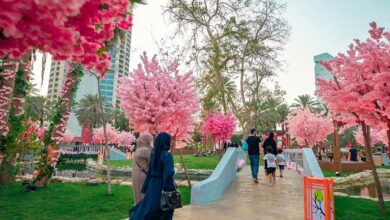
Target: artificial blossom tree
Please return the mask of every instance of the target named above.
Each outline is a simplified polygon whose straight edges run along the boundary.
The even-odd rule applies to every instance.
[[[288,117],[287,121],[290,135],[294,136],[298,144],[312,147],[316,144],[326,139],[327,136],[334,131],[333,121],[329,116],[324,117],[311,112],[309,108],[302,109],[296,109],[292,111]]]
[[[356,39],[354,44],[351,44],[346,54],[340,54],[332,60],[322,62],[325,68],[332,73],[333,77],[331,80],[317,79],[317,93],[326,104],[330,112],[336,115],[347,126],[360,125],[364,138],[364,145],[366,149],[367,159],[370,164],[376,185],[378,196],[378,201],[383,214],[385,211],[381,186],[374,162],[372,156],[372,141],[370,137],[370,126],[379,130],[383,129],[387,131],[388,140],[386,144],[389,145],[390,141],[390,89],[389,85],[390,77],[390,32],[385,32],[384,28],[378,27],[375,22],[370,23],[371,28],[369,31],[370,37],[364,41]]]
[[[119,85],[117,89],[117,93],[121,101],[120,104],[122,109],[133,125],[136,132],[148,132],[155,136],[160,132],[166,132],[171,133],[175,146],[183,146],[191,137],[190,132],[192,132],[195,122],[194,115],[198,110],[198,98],[195,86],[195,81],[191,71],[180,75],[178,59],[173,61],[164,69],[159,63],[156,55],[149,59],[145,51],[141,58],[142,61],[134,71],[129,74],[129,78],[122,77],[119,81]],[[183,165],[187,175],[189,186],[190,183],[183,158],[181,156]]]
[[[202,132],[207,135],[211,137],[214,141],[215,143],[219,143],[221,140],[223,143],[228,142],[229,142],[234,132],[234,131],[236,124],[236,119],[231,112],[224,115],[220,112],[215,112],[217,113],[211,114],[206,116],[204,123],[202,126]]]

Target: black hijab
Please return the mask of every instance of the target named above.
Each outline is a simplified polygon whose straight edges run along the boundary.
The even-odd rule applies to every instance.
[[[171,146],[171,136],[170,134],[165,132],[160,132],[162,133],[159,133],[154,143],[154,151],[153,149],[154,155],[154,163],[153,167],[157,167],[156,166],[160,157],[161,153],[165,151],[169,151],[169,150]]]

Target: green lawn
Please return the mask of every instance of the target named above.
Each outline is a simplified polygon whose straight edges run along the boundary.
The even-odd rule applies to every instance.
[[[218,157],[216,156],[202,157],[196,157],[192,155],[183,155],[184,160],[187,168],[190,169],[209,169],[214,170],[217,165],[219,161]],[[114,160],[110,162],[113,167],[131,167],[133,161],[129,160]],[[177,163],[181,163],[181,160],[179,155],[174,155],[174,162]]]
[[[92,186],[86,186],[81,184],[63,183],[51,183],[48,188],[39,189],[35,192],[27,193],[23,192],[24,188],[19,182],[9,186],[0,186],[0,219],[115,219],[115,220],[127,218],[129,209],[133,204],[132,187],[124,186],[113,186],[113,195],[110,196],[106,194],[106,185]],[[178,187],[182,194],[183,204],[189,204],[190,200],[190,189],[187,187]]]
[[[351,174],[353,173],[343,172],[342,172],[337,176],[335,172],[327,170],[322,170],[322,172],[325,178],[326,177],[345,177],[350,175]]]
[[[387,210],[387,216],[382,216],[377,202],[371,200],[346,197],[336,196],[335,199],[335,204],[336,208],[335,212],[336,218],[334,219],[341,220],[381,220],[390,219],[390,213],[389,215],[390,207],[390,202],[385,203]]]

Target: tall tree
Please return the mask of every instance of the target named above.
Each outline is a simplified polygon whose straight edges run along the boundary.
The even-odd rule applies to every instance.
[[[103,117],[109,119],[111,114],[110,109],[107,104],[104,97],[100,97],[97,95],[94,95],[88,94],[78,102],[76,106],[75,114],[78,121],[82,127],[87,128],[92,132],[94,129],[99,127],[102,126],[103,121]],[[102,109],[101,106],[106,106]]]
[[[381,185],[372,156],[370,132],[370,126],[382,130],[387,130],[388,146],[390,142],[390,91],[389,87],[390,75],[390,32],[385,32],[383,27],[377,27],[376,22],[370,23],[371,28],[369,31],[370,37],[364,41],[355,40],[355,43],[350,45],[347,54],[340,54],[333,59],[322,63],[326,69],[332,73],[333,79],[330,80],[318,79],[317,82],[318,87],[316,93],[321,97],[328,107],[331,113],[336,115],[348,126],[360,125],[363,133],[368,162],[370,163],[373,176],[375,180],[376,188],[378,196],[378,202],[382,212],[385,213],[385,209]]]
[[[112,115],[111,119],[112,123],[116,129],[120,130],[121,131],[129,131],[130,129],[130,124],[129,120],[124,113],[120,108],[114,108],[112,111]]]
[[[315,110],[319,107],[320,103],[318,101],[317,102],[313,96],[306,94],[302,95],[298,95],[298,97],[294,99],[294,103],[290,106],[293,108],[298,108],[302,110],[308,108],[310,111],[315,112]]]
[[[25,102],[24,105],[24,110],[27,117],[40,122],[40,126],[41,128],[46,120],[47,122],[49,118],[51,113],[49,105],[46,98],[42,96],[26,96]]]
[[[178,61],[172,61],[168,68],[164,68],[160,66],[156,56],[150,60],[145,53],[141,56],[142,62],[135,71],[130,73],[130,78],[121,78],[118,85],[117,93],[121,100],[120,105],[126,115],[132,123],[136,132],[149,132],[155,136],[160,132],[164,131],[170,133],[176,142],[179,144],[186,141],[191,137],[189,133],[192,131],[194,123],[194,115],[198,109],[198,97],[196,93],[192,72],[188,72],[183,75],[179,74],[178,65]]]
[[[166,9],[172,21],[176,23],[178,32],[188,37],[186,44],[192,52],[192,59],[200,71],[203,81],[209,84],[205,92],[204,105],[214,108],[221,106],[224,113],[226,114],[230,106],[241,123],[243,117],[250,118],[251,111],[245,115],[239,109],[251,107],[251,101],[246,100],[248,81],[255,81],[258,90],[263,79],[269,77],[271,72],[264,71],[274,64],[276,52],[280,49],[279,45],[288,35],[288,28],[285,21],[280,17],[280,13],[284,6],[273,0],[240,1],[228,0],[205,1],[193,0],[189,1],[183,0],[170,0]],[[241,82],[240,87],[241,100],[237,102],[235,93],[233,97],[227,93],[225,83],[233,79],[236,72],[240,73]],[[252,92],[248,95],[252,97]]]

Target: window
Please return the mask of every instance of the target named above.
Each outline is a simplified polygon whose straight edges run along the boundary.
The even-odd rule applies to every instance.
[[[59,72],[58,73],[57,71],[56,76],[59,76]]]
[[[57,67],[56,70],[60,70],[60,67]]]
[[[52,88],[52,84],[50,84],[48,88]]]
[[[58,83],[54,83],[56,84],[53,86],[58,87]]]
[[[58,78],[55,78],[55,81],[58,82]]]
[[[52,82],[53,80],[54,79],[50,79],[49,82]]]
[[[48,90],[48,93],[51,93],[52,91],[53,90]]]
[[[53,92],[56,93],[57,91],[57,89],[54,89]],[[55,94],[54,96],[56,96]]]

